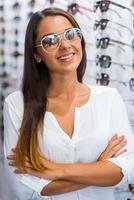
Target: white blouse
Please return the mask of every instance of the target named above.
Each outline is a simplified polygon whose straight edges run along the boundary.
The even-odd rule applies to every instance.
[[[130,177],[129,173],[134,166],[134,136],[130,127],[125,106],[120,95],[119,94],[116,89],[103,86],[88,86],[91,91],[91,96],[87,103],[81,107],[76,107],[75,111],[74,130],[72,138],[67,135],[59,125],[54,115],[50,112],[46,112],[44,120],[44,135],[39,137],[39,141],[41,153],[46,158],[56,163],[90,163],[96,161],[101,153],[103,152],[112,136],[116,133],[120,135],[125,135],[127,142],[127,152],[115,158],[107,159],[121,168],[125,179]],[[54,200],[102,200],[106,199],[110,200],[114,200],[114,187],[102,187],[90,186],[80,190],[59,195],[48,196],[41,196],[40,193],[44,186],[51,182],[51,180],[46,180],[28,175],[22,175],[14,174],[12,167],[8,166],[6,156],[11,153],[11,148],[15,147],[17,142],[23,115],[23,97],[21,92],[18,91],[11,94],[5,99],[4,108],[4,143],[5,165],[5,172],[8,182],[7,184],[11,191],[10,200],[32,200],[30,199],[39,200],[43,199]]]

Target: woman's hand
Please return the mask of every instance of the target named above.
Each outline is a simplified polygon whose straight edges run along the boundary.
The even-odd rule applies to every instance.
[[[99,157],[98,160],[104,160],[112,157],[116,157],[126,152],[126,148],[125,150],[124,147],[127,143],[127,141],[126,141],[124,136],[120,136],[120,138],[117,134],[113,136],[109,142],[107,147],[106,148]]]
[[[9,165],[16,168],[14,171],[16,174],[28,174],[41,178],[54,180],[57,179],[57,174],[60,168],[60,165],[59,165],[48,160],[44,158],[39,155],[39,157],[41,161],[45,168],[47,168],[47,170],[45,169],[46,170],[39,172],[41,171],[38,171],[34,170],[34,169],[31,163],[28,158],[26,158],[25,167],[22,168],[17,166],[16,159],[16,149],[12,149],[12,154],[7,156],[7,158],[9,161]]]

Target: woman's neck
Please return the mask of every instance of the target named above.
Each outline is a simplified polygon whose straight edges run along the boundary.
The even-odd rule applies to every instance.
[[[79,83],[77,79],[77,75],[75,74],[70,74],[72,75],[58,76],[59,75],[52,76],[50,85],[48,89],[48,95],[46,96],[51,97],[61,97],[66,99],[70,99],[76,96],[78,93],[81,83]]]

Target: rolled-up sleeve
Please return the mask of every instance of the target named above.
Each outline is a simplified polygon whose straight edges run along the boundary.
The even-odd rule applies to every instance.
[[[110,161],[121,168],[123,173],[126,178],[127,176],[127,180],[129,183],[129,178],[132,176],[130,175],[134,176],[134,135],[130,126],[125,105],[122,98],[115,88],[115,93],[113,97],[111,109],[111,115],[110,124],[111,130],[113,134],[117,133],[119,135],[124,135],[127,141],[127,146],[126,144],[125,148],[127,151],[127,152],[119,156],[107,159],[108,160]]]
[[[10,98],[7,97],[4,103],[4,109],[3,113],[4,119],[4,151],[5,161],[7,164],[7,158],[6,160],[7,155],[11,154],[11,149],[15,147],[17,143],[19,134],[19,131],[21,124],[22,119],[15,109],[15,106],[10,102]],[[17,180],[18,183],[18,180],[20,184],[24,184],[28,187],[37,192],[39,195],[43,188],[51,182],[51,180],[47,180],[38,178],[30,175],[22,175],[16,174],[12,171],[14,171],[14,168],[7,165],[7,169],[5,170],[8,170],[7,174],[9,174]],[[49,197],[47,196],[43,196],[43,198],[49,199]]]

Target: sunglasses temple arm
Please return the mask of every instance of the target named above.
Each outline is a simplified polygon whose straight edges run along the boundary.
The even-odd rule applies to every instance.
[[[117,3],[110,1],[110,3],[114,5],[127,10],[132,13],[132,10],[129,8]]]
[[[127,68],[128,67],[132,68],[133,66],[129,64],[125,64],[114,62],[112,62],[112,63],[120,66],[126,69],[124,66],[124,64]]]
[[[117,82],[123,84],[125,86],[127,86],[127,83],[129,83],[121,80],[113,79],[109,79],[113,82]]]
[[[109,28],[113,30],[113,29],[117,31],[118,32],[120,37],[122,37],[122,36],[121,32],[117,29],[110,26],[106,26]]]
[[[131,47],[132,45],[125,43],[124,42],[112,39],[111,40],[111,41],[125,46]]]
[[[109,43],[109,45],[116,46],[122,50],[124,52],[126,52],[124,48],[123,49],[120,45],[112,44],[114,43]],[[112,41],[112,40],[111,39],[111,41]]]
[[[126,69],[123,64],[115,62],[112,62],[112,64],[119,65],[123,70],[127,70]]]
[[[130,31],[130,32],[133,36],[133,31],[128,27],[122,24],[109,20],[110,22],[118,25],[125,28]]]
[[[120,14],[115,10],[110,8],[109,10],[113,11],[112,12],[116,13],[119,18],[122,18]]]

